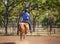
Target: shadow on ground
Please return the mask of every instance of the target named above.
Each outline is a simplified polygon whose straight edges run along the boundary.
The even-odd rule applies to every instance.
[[[13,42],[8,42],[6,43],[0,43],[1,44],[16,44]]]

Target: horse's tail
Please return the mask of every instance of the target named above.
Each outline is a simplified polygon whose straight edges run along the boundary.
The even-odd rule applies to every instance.
[[[29,29],[29,24],[28,23],[24,23],[25,33],[26,35],[28,33]]]
[[[20,33],[25,33],[26,35],[29,30],[29,24],[27,23],[20,23],[19,26]]]

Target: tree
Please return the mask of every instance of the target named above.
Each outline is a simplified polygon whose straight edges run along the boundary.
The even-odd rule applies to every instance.
[[[6,0],[1,0],[1,1],[4,5],[6,7],[6,11],[5,20],[5,33],[7,36],[7,32],[8,22],[9,13],[12,9],[13,8],[19,4],[19,3],[16,4],[17,1],[15,0],[11,1],[13,0],[8,0],[4,1]]]

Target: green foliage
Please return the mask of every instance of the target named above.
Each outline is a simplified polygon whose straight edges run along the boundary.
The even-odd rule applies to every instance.
[[[45,17],[41,22],[43,23],[47,23],[48,22],[48,18]]]
[[[48,11],[52,11],[49,13],[52,17],[53,16],[54,21],[53,19],[54,23],[59,24],[60,22],[59,18],[60,20],[60,0],[17,0],[14,2],[14,0],[9,0],[8,4],[9,8],[9,18],[11,21],[14,17],[15,18],[17,19],[19,16],[19,14],[26,5],[25,3],[29,3],[30,4],[28,8],[28,9],[32,11],[30,11],[31,18],[31,22],[33,22],[33,20],[36,20],[36,23],[43,23],[47,22],[47,17],[45,17],[45,12]],[[0,17],[1,17],[0,21],[0,25],[3,24],[4,24],[5,18],[6,12],[5,14],[6,10],[5,8],[6,8],[1,0],[0,3],[1,1],[0,6]],[[13,2],[15,3],[14,4],[13,3],[11,7],[10,4]],[[35,17],[35,19],[32,18]]]

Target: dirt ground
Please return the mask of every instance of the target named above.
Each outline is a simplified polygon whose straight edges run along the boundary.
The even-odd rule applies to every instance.
[[[0,44],[60,44],[60,37],[56,36],[52,37],[54,36],[44,36],[46,37],[42,36],[27,36],[25,40],[20,40],[20,37],[18,36],[0,36]]]

